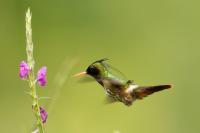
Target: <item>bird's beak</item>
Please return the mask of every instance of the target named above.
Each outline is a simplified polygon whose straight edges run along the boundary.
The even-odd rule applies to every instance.
[[[78,77],[87,75],[87,73],[85,72],[82,72],[78,73],[72,76],[74,77]]]

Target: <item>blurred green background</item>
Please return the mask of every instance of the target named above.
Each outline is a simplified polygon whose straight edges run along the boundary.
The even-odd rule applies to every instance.
[[[36,70],[45,64],[48,68],[48,83],[47,87],[43,88],[38,87],[40,96],[48,96],[52,99],[40,101],[48,109],[49,115],[48,120],[45,126],[48,133],[189,133],[199,133],[200,129],[199,125],[200,121],[200,101],[199,97],[200,91],[199,85],[200,67],[200,2],[196,0],[142,0],[140,1],[132,0],[33,0],[0,0],[0,57],[1,61],[0,78],[0,102],[1,106],[0,113],[0,133],[21,133],[30,132],[33,126],[34,118],[31,108],[31,98],[25,93],[29,90],[27,82],[20,80],[18,74],[20,61],[26,59],[25,48],[25,14],[27,7],[31,7],[33,14],[32,26],[33,30],[34,51],[34,55],[36,62]],[[109,58],[109,63],[122,71],[125,75],[139,84],[144,85],[152,85],[157,84],[170,83],[174,85],[173,89],[160,92],[148,97],[143,100],[135,102],[133,106],[127,107],[120,103],[108,105],[103,104],[105,96],[102,87],[95,82],[87,83],[82,83],[77,79],[70,76],[85,69],[90,63],[96,60],[104,57]]]

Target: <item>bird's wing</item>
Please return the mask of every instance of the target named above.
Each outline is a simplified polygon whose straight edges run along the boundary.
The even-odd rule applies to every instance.
[[[152,86],[140,87],[133,92],[133,93],[136,97],[138,99],[142,99],[142,98],[147,96],[155,92],[162,91],[162,90],[171,88],[171,85],[159,85],[157,86]]]
[[[110,77],[114,76],[118,78],[123,80],[127,80],[126,76],[119,70],[116,68],[107,63],[103,62],[101,63],[108,72],[109,73],[108,76],[111,75],[113,75]]]

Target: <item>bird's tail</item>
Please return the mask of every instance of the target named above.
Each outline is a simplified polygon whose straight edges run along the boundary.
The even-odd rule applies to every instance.
[[[161,91],[165,89],[168,89],[172,87],[172,85],[158,85],[156,86],[147,86],[139,87],[139,88],[135,90],[134,95],[135,95],[137,99],[142,99],[142,98],[147,96],[155,92]]]

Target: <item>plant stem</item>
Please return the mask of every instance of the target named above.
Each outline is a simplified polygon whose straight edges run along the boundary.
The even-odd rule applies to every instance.
[[[35,116],[37,120],[37,124],[39,131],[39,133],[43,133],[45,132],[44,129],[41,116],[40,111],[39,100],[37,94],[35,82],[34,73],[32,70],[29,76],[29,81],[31,90],[32,102],[32,107],[35,114]]]
[[[36,86],[35,79],[36,81],[34,74],[34,66],[33,49],[32,33],[31,22],[31,13],[29,8],[26,13],[26,44],[27,60],[28,64],[30,68],[29,81],[29,85],[31,89],[32,103],[32,108],[34,112],[35,116],[37,120],[37,126],[39,130],[39,133],[43,133],[45,132],[44,129],[44,125],[43,125],[41,116],[40,111],[39,100],[37,95]]]

